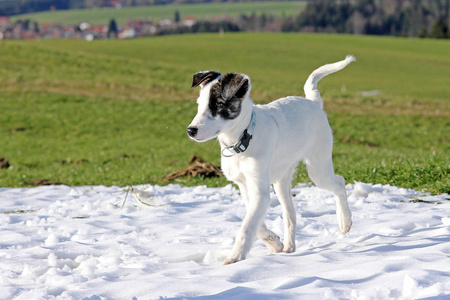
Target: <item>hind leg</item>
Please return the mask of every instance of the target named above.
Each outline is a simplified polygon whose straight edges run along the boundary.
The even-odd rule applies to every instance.
[[[331,158],[323,160],[316,159],[307,161],[306,163],[309,177],[315,183],[317,187],[330,191],[334,194],[336,202],[336,213],[339,226],[342,233],[343,234],[347,233],[350,229],[352,225],[351,214],[348,204],[345,186],[345,181],[343,177],[338,175],[335,175]]]
[[[283,179],[275,183],[274,184],[274,188],[279,200],[282,205],[283,212],[284,228],[284,244],[283,251],[289,253],[295,252],[296,217],[296,213],[293,202],[292,197],[291,189],[292,181],[293,169],[288,171]]]

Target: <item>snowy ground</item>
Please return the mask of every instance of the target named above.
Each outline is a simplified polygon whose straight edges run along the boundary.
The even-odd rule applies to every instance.
[[[7,299],[173,299],[415,299],[419,298],[450,299],[450,203],[448,195],[427,196],[422,193],[395,187],[357,183],[346,185],[354,221],[352,231],[346,236],[340,235],[334,212],[334,200],[331,194],[309,185],[298,186],[293,190],[298,217],[297,250],[294,254],[271,254],[260,241],[256,242],[247,260],[226,267],[221,264],[232,247],[234,237],[245,213],[238,191],[230,185],[223,188],[183,188],[177,185],[136,187],[153,195],[154,199],[147,199],[154,207],[144,206],[130,194],[123,207],[125,188],[100,186],[84,187],[55,186],[31,188],[0,188],[0,299]],[[281,208],[273,194],[266,224],[282,237]]]

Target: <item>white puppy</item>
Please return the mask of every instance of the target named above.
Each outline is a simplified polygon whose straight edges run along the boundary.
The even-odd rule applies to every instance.
[[[247,213],[236,238],[232,252],[223,264],[229,264],[245,259],[256,237],[260,238],[274,254],[282,251],[290,253],[295,251],[296,214],[291,193],[291,184],[296,167],[301,160],[306,164],[309,177],[317,186],[333,193],[336,200],[336,210],[339,227],[343,235],[350,230],[352,223],[346,195],[344,178],[334,174],[332,159],[333,136],[323,106],[323,101],[316,84],[325,76],[342,69],[356,59],[349,55],[342,61],[322,66],[311,74],[304,85],[306,98],[292,96],[280,99],[265,105],[254,105],[249,95],[251,88],[250,78],[246,75],[233,73],[223,75],[215,71],[207,71],[196,73],[193,77],[192,87],[201,86],[198,102],[198,112],[187,129],[188,136],[194,141],[202,142],[218,137],[222,150],[221,166],[226,177],[238,185],[247,208]],[[264,220],[270,199],[270,187],[271,183],[283,207],[284,229],[285,233],[284,246],[278,236],[265,226]]]

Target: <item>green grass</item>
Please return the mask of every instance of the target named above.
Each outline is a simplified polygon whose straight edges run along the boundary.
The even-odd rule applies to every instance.
[[[185,167],[191,154],[197,154],[216,164],[220,163],[219,147],[216,141],[199,144],[189,141],[184,130],[195,114],[198,91],[190,88],[192,74],[200,70],[215,69],[224,72],[238,71],[249,74],[252,80],[252,97],[256,103],[265,103],[286,95],[303,95],[302,86],[310,72],[320,65],[341,59],[352,52],[358,61],[341,72],[324,78],[319,85],[332,128],[335,132],[334,160],[336,172],[344,176],[348,182],[359,181],[394,185],[437,193],[449,192],[449,132],[450,58],[447,54],[448,41],[444,41],[337,35],[279,34],[227,34],[223,36],[207,34],[159,37],[144,39],[87,42],[75,40],[27,41],[5,41],[0,44],[0,135],[2,139],[0,157],[5,157],[12,166],[8,169],[0,169],[0,186],[24,186],[27,181],[43,178],[72,185],[100,184],[125,186],[132,184],[163,184],[164,175]],[[180,180],[185,185],[206,184],[212,186],[228,184],[225,178]],[[308,181],[304,168],[300,166],[296,181]],[[363,96],[360,92],[378,90],[377,96]]]
[[[36,21],[41,24],[45,24],[56,23],[73,25],[84,21],[94,25],[106,25],[113,18],[120,24],[124,24],[131,19],[145,19],[150,18],[156,21],[168,18],[173,19],[176,10],[180,12],[181,18],[188,17],[196,17],[200,19],[209,19],[222,16],[235,17],[242,14],[249,15],[254,13],[259,14],[272,14],[279,17],[284,16],[289,16],[297,13],[306,6],[306,1],[273,1],[269,2],[252,2],[226,3],[194,4],[183,4],[156,6],[125,7],[121,9],[109,8],[74,10],[65,10],[49,12],[44,12],[25,14],[12,17],[13,22],[20,19],[31,19]]]

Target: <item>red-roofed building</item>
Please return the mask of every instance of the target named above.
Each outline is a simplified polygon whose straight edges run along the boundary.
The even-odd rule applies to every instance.
[[[8,17],[4,17],[0,16],[0,23],[9,23],[10,22],[10,18]]]
[[[190,27],[194,25],[195,23],[196,25],[197,19],[194,17],[185,17],[183,20],[183,25]]]

